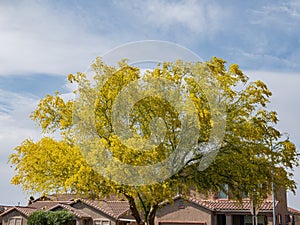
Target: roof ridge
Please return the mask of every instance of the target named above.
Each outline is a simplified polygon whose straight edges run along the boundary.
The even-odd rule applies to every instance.
[[[35,210],[37,210],[37,208],[25,206],[15,206],[13,207],[12,207],[6,210],[0,214],[0,216],[4,215],[14,210],[16,210],[22,213],[27,216],[28,216],[33,212],[28,211],[30,212],[26,211],[26,209]]]
[[[128,201],[126,200],[106,200],[106,202],[127,202],[128,204]]]
[[[219,210],[250,210],[250,209],[251,200],[249,199],[245,200],[243,199],[240,203],[238,200],[228,199],[224,199],[222,200],[218,199],[214,200],[208,199],[200,199],[194,196],[190,196],[188,199],[189,201],[199,205],[199,206],[203,207],[212,211]],[[268,200],[266,199],[261,203],[260,208],[262,210],[272,210],[273,206],[273,201]],[[278,203],[278,201],[276,201],[276,206]]]
[[[82,215],[86,217],[91,217],[90,215],[85,212],[75,208],[71,206],[66,204],[61,204],[59,203],[55,205],[54,206],[49,208],[47,211],[51,211],[51,210],[56,208],[57,207],[61,207],[68,210],[76,216],[80,218],[81,216],[82,218]]]
[[[99,205],[97,205],[93,202],[96,200],[85,199],[79,199],[83,202],[99,210],[113,218],[117,218],[115,214],[114,216],[113,210],[110,210],[113,212],[109,212]],[[102,200],[97,200],[99,202],[103,202],[107,204],[108,203]]]
[[[116,201],[108,201],[108,206],[116,216],[118,218],[125,214],[126,213],[130,210],[129,202],[127,201],[122,201],[118,200]],[[122,208],[125,206],[126,204],[126,208]],[[120,204],[121,203],[123,204]]]
[[[292,207],[288,207],[288,211],[294,213],[299,214],[300,216],[300,211]]]
[[[38,202],[71,202],[75,200],[38,200],[34,202],[31,204]]]

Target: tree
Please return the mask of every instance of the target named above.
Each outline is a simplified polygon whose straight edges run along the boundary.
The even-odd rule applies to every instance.
[[[27,223],[29,225],[43,225],[47,224],[47,212],[46,212],[42,210],[40,210],[33,212],[29,217]]]
[[[166,62],[141,76],[139,69],[121,61],[118,68],[105,65],[98,57],[91,66],[94,76],[92,82],[85,73],[70,74],[67,79],[78,86],[75,92],[79,98],[65,100],[57,93],[44,97],[30,117],[35,120],[45,133],[60,132],[61,140],[45,137],[37,142],[28,139],[16,148],[17,153],[10,155],[10,162],[16,166],[16,174],[12,180],[13,184],[22,185],[23,189],[33,192],[71,192],[95,198],[114,193],[126,197],[133,215],[138,223],[154,224],[154,217],[160,203],[168,199],[172,202],[172,197],[177,193],[187,194],[191,187],[202,193],[214,192],[224,188],[227,183],[237,201],[241,199],[241,193],[247,193],[258,203],[271,192],[271,182],[278,188],[295,189],[295,183],[292,179],[292,169],[298,165],[295,145],[287,139],[282,139],[281,133],[274,127],[278,121],[276,113],[267,109],[267,104],[271,93],[262,81],[249,82],[247,77],[235,63],[226,68],[226,62],[219,58],[214,57],[208,62],[200,63]],[[281,151],[273,151],[268,141],[272,139],[272,144],[277,143]]]
[[[75,217],[71,212],[64,210],[59,210],[57,211],[48,211],[47,214],[48,214],[47,216],[48,222],[47,220],[47,225],[74,225],[75,223]]]
[[[75,216],[71,213],[65,210],[53,211],[47,211],[39,210],[34,212],[29,216],[28,221],[28,225],[72,225],[74,224]]]

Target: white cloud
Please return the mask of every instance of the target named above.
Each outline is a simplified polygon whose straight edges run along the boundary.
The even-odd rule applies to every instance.
[[[35,126],[34,122],[29,119],[29,115],[35,108],[37,104],[38,100],[33,96],[27,96],[21,95],[14,93],[5,91],[0,89],[0,128],[0,141],[1,145],[0,158],[0,170],[1,182],[0,186],[1,190],[1,204],[10,204],[17,205],[19,201],[22,204],[26,204],[26,200],[27,198],[26,194],[22,192],[20,187],[16,187],[10,184],[10,180],[13,175],[13,170],[8,163],[8,156],[15,152],[12,150],[17,146],[21,144],[26,138],[30,138],[34,140],[38,140],[41,136],[39,129]]]
[[[29,116],[32,111],[37,107],[38,100],[32,96],[26,96],[13,93],[6,91],[0,89],[0,102],[1,106],[0,117],[0,128],[1,126],[0,135],[1,148],[0,157],[0,161],[5,162],[7,161],[7,156],[12,152],[14,148],[24,140],[28,138],[35,140],[41,136],[39,129],[36,127],[34,122],[30,120]]]
[[[40,131],[28,117],[30,113],[34,110],[37,104],[38,100],[35,96],[25,96],[18,94],[0,90],[0,102],[1,106],[0,119],[0,140],[1,144],[0,161],[2,165],[0,169],[1,176],[4,178],[1,186],[6,190],[11,187],[9,181],[13,174],[12,169],[6,164],[8,156],[13,152],[13,148],[20,144],[24,140],[29,137],[37,141],[41,136]],[[300,123],[298,118],[300,107],[299,101],[300,91],[299,87],[300,83],[300,74],[284,73],[260,71],[244,71],[253,80],[259,79],[265,82],[273,93],[271,100],[270,109],[277,111],[279,116],[280,121],[277,127],[283,132],[288,132],[292,141],[295,142],[298,148],[300,147],[299,137],[300,131]],[[2,203],[15,204],[19,201],[17,199],[27,199],[28,196],[22,193],[20,188],[14,186],[13,191],[16,195],[16,198],[3,198]],[[296,197],[289,193],[288,198],[290,206],[296,207],[300,207],[299,203],[297,199],[300,194],[300,189],[298,188]],[[300,185],[300,168],[297,168],[295,172],[295,179]],[[74,97],[70,92],[62,96],[67,99]],[[73,90],[74,86],[68,86],[69,90]],[[25,204],[26,200],[22,203]]]
[[[300,4],[298,0],[291,0],[287,1],[283,1],[278,4],[273,4],[273,2],[268,3],[270,4],[263,5],[258,9],[251,11],[255,15],[252,19],[252,23],[257,24],[266,24],[264,25],[272,24],[276,24],[276,26],[285,25],[297,25],[298,27],[298,22],[300,18]]]
[[[295,71],[299,66],[298,59],[300,55],[300,51],[294,48],[294,52],[289,51],[289,47],[285,47],[283,42],[281,46],[276,46],[276,50],[274,50],[277,54],[272,54],[271,49],[270,51],[270,46],[266,37],[261,37],[257,36],[252,38],[253,42],[251,45],[253,47],[252,49],[234,48],[225,48],[228,53],[234,61],[240,65],[241,67],[245,67],[257,70],[262,70],[266,68],[270,68],[275,70],[285,68],[290,71]],[[284,52],[289,52],[289,56],[283,56],[279,53],[281,49]]]
[[[140,15],[141,19],[149,25],[159,27],[165,30],[165,29],[169,31],[173,29],[177,29],[181,27],[179,26],[186,27],[190,31],[197,34],[199,33],[210,35],[214,33],[223,29],[223,24],[227,16],[228,12],[218,4],[212,1],[198,1],[194,0],[182,1],[173,1],[151,0],[144,1],[137,1],[133,4],[129,4],[126,0],[121,3],[118,1],[116,4],[120,7],[127,8],[131,11],[133,10],[135,15]]]
[[[221,2],[204,0],[200,1],[193,0],[181,1],[146,0],[142,1],[115,1],[115,9],[110,8],[106,11],[107,4],[94,4],[99,15],[90,16],[88,6],[86,12],[76,16],[77,11],[67,5],[62,8],[52,6],[50,1],[29,1],[10,1],[6,4],[1,1],[0,6],[0,75],[43,73],[64,74],[85,71],[96,55],[101,54],[114,47],[116,42],[133,41],[143,38],[154,37],[160,39],[175,40],[187,46],[199,42],[204,51],[209,55],[214,54],[223,47],[230,48],[224,55],[231,55],[237,60],[242,60],[243,64],[254,69],[261,68],[270,68],[293,69],[297,68],[299,55],[297,49],[300,12],[300,3],[296,0],[278,3],[274,6],[257,4],[249,17],[243,7],[233,5],[229,6]],[[1,199],[5,199],[7,193],[15,199],[19,199],[20,190],[7,184],[13,172],[6,163],[8,155],[12,153],[12,149],[28,137],[35,139],[40,138],[40,133],[28,116],[34,109],[38,100],[35,96],[27,96],[0,90],[0,140],[1,144],[0,159],[0,175],[6,179],[1,179]],[[281,131],[290,133],[292,139],[300,147],[299,138],[300,130],[299,113],[300,107],[299,96],[300,74],[285,74],[256,71],[246,72],[254,79],[263,79],[274,93],[270,107],[278,112],[280,121],[278,126]],[[233,56],[232,46],[237,45],[241,52]],[[277,54],[267,51],[279,48],[285,48]],[[247,26],[249,20],[262,26]],[[300,172],[298,168],[295,179],[300,183]],[[292,202],[300,208],[299,201],[294,197]],[[280,29],[280,35],[269,31],[273,29]],[[64,94],[65,99],[73,98],[73,94]],[[251,33],[244,32],[245,28],[250,28]],[[274,44],[269,42],[274,39],[279,41]],[[235,41],[233,45],[229,42],[229,38]],[[211,36],[220,39],[209,40]],[[238,31],[243,31],[242,39]],[[243,38],[244,46],[239,44]],[[226,36],[221,32],[226,29]],[[285,36],[281,39],[282,34],[294,37]],[[72,90],[72,84],[67,89]],[[300,197],[300,190],[296,196]],[[288,48],[283,47],[288,43]],[[100,35],[99,30],[103,31]]]
[[[97,54],[102,53],[112,45],[112,40],[106,39],[91,33],[86,32],[85,18],[77,18],[71,13],[64,10],[57,10],[52,7],[45,1],[19,1],[14,4],[8,4],[0,3],[0,75],[23,74],[33,73],[62,74],[76,72],[79,70],[83,70],[87,67]]]
[[[30,139],[34,141],[40,140],[45,134],[41,134],[41,130],[29,116],[37,107],[39,100],[36,96],[14,93],[0,89],[0,141],[1,145],[0,158],[0,170],[1,182],[0,186],[1,192],[1,204],[11,204],[16,205],[19,201],[22,204],[27,204],[28,195],[20,189],[22,188],[10,184],[10,181],[14,173],[13,169],[8,161],[9,155],[14,154],[14,148],[18,146],[26,139]],[[71,93],[66,93],[61,95],[65,99],[70,99],[75,96]],[[59,139],[59,133],[47,134],[49,136]]]

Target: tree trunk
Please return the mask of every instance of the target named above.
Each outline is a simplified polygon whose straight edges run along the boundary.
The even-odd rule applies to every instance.
[[[158,205],[153,205],[155,206],[151,206],[150,211],[145,214],[145,224],[148,225],[154,225],[154,221],[157,209],[158,209]]]
[[[132,196],[125,194],[124,195],[127,199],[129,203],[130,209],[132,213],[132,215],[135,219],[138,225],[144,225],[143,221],[141,219],[140,214],[137,208],[134,198]]]
[[[154,225],[154,221],[157,209],[158,209],[158,205],[154,205],[149,208],[144,206],[144,221],[142,221],[141,217],[136,205],[135,200],[132,196],[125,194],[124,195],[127,199],[129,203],[131,212],[132,212],[132,215],[135,219],[138,225]],[[141,198],[140,199],[141,201]]]

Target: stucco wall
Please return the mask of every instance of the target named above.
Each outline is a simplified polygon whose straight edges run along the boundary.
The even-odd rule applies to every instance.
[[[104,220],[109,220],[111,225],[116,225],[116,220],[99,211],[81,202],[78,202],[74,204],[73,203],[72,207],[79,209],[91,216],[93,219],[93,220],[97,219]],[[92,224],[91,221],[90,222],[89,220],[90,224]]]
[[[6,214],[2,217],[2,225],[8,225],[9,223],[9,218],[13,218],[15,217],[22,218],[22,225],[27,225],[27,219],[28,218],[24,217],[24,215],[19,212],[15,210],[12,211]]]
[[[156,215],[155,224],[158,225],[159,222],[164,222],[169,221],[176,222],[185,221],[186,223],[191,222],[204,222],[207,224],[211,224],[212,220],[212,213],[208,210],[201,207],[193,203],[186,202],[181,199],[177,199],[179,200],[175,200],[174,204],[168,204],[163,207],[159,209]]]

